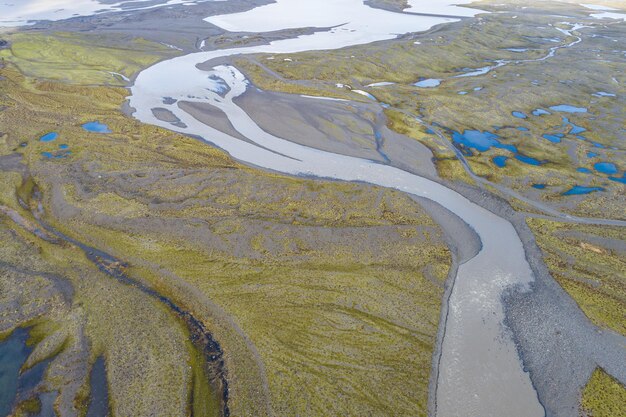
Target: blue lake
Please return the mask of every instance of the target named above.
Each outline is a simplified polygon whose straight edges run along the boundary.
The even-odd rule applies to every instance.
[[[548,115],[552,114],[551,113],[545,110],[541,109],[536,109],[532,111],[532,115],[535,116]]]
[[[577,171],[581,173],[591,173],[591,170],[587,168],[583,167],[579,167],[578,169],[577,167]]]
[[[548,161],[540,161],[534,158],[518,153],[518,149],[513,145],[505,144],[500,141],[501,138],[497,135],[491,132],[486,131],[484,132],[476,130],[466,130],[462,134],[453,130],[452,136],[453,142],[463,145],[467,148],[475,149],[480,152],[485,152],[492,148],[504,149],[513,153],[515,158],[519,161],[530,165],[539,166],[547,162]],[[500,167],[505,166],[506,160],[501,158],[509,158],[496,156],[492,159],[495,164]]]
[[[90,132],[96,133],[100,133],[105,134],[112,133],[109,129],[107,125],[101,123],[96,121],[92,122],[90,122],[82,125],[83,129],[84,129]]]
[[[43,142],[51,142],[57,139],[59,135],[55,132],[50,132],[40,137],[40,141]]]
[[[562,104],[562,105],[551,106],[550,109],[554,111],[560,112],[573,113],[587,113],[587,109],[588,108],[571,106],[571,105]]]
[[[497,135],[490,132],[483,132],[476,130],[467,130],[462,133],[454,131],[452,138],[455,143],[463,144],[466,147],[475,149],[483,153],[493,147],[502,149],[506,149],[517,154],[517,150],[516,146],[504,144],[499,141],[500,137]]]
[[[519,111],[513,111],[512,114],[514,117],[522,119],[526,119],[527,117],[528,116],[524,113]]]
[[[497,166],[501,168],[505,167],[506,165],[506,161],[510,158],[506,156],[496,156],[492,158],[493,163]]]
[[[532,184],[532,187],[536,189],[542,190],[546,188],[546,185],[544,184]]]
[[[610,175],[617,174],[618,172],[617,166],[615,164],[608,162],[601,162],[594,164],[594,169],[599,172]]]
[[[573,187],[569,190],[561,194],[565,196],[576,195],[583,195],[588,194],[599,191],[604,191],[604,188],[600,187],[592,187],[578,186],[578,185]]]

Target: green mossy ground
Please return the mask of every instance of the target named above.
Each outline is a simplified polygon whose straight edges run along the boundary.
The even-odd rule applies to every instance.
[[[583,393],[581,404],[581,414],[587,417],[613,417],[626,415],[626,388],[613,378],[601,369],[597,369],[593,374],[588,383]]]
[[[113,72],[131,78],[142,69],[161,59],[174,56],[175,51],[162,45],[137,38],[119,35],[109,35],[105,36],[59,32],[50,33],[19,32],[2,37],[11,43],[10,49],[0,51],[0,57],[16,65],[24,75],[38,79],[45,79],[89,85],[105,85],[121,86],[125,85],[124,80]]]
[[[626,260],[623,253],[611,246],[611,242],[621,242],[624,236],[622,228],[614,227],[574,225],[530,218],[527,222],[535,234],[537,241],[545,256],[545,261],[552,275],[574,299],[589,318],[597,325],[609,328],[626,336]]]

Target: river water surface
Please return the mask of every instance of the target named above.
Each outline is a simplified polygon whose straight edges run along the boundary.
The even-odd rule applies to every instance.
[[[362,159],[316,150],[266,133],[232,100],[245,93],[249,83],[235,67],[220,65],[208,71],[198,70],[197,65],[216,58],[239,54],[262,53],[292,53],[311,50],[328,50],[393,38],[402,33],[424,31],[435,25],[455,20],[447,17],[392,13],[367,7],[359,0],[279,0],[272,4],[241,13],[209,17],[207,21],[230,31],[265,32],[289,28],[308,27],[332,28],[296,38],[278,41],[265,45],[196,53],[164,61],[140,73],[131,89],[130,104],[136,111],[133,115],[140,121],[199,137],[223,149],[239,160],[252,165],[284,173],[350,181],[360,181],[396,189],[432,200],[455,213],[476,231],[482,242],[482,250],[473,258],[460,266],[450,298],[442,348],[436,397],[437,416],[530,417],[545,415],[528,375],[524,371],[510,332],[504,324],[504,311],[501,298],[504,291],[513,286],[527,286],[534,279],[518,235],[510,223],[442,185],[393,167]],[[202,123],[179,108],[176,100],[211,104],[224,112],[236,130],[253,143],[244,142]],[[176,126],[155,118],[153,108],[167,108],[183,123]],[[439,12],[441,2],[431,11],[426,1],[419,13]],[[215,79],[221,79],[230,89],[216,88]],[[454,14],[455,6],[446,7],[447,14]],[[467,16],[467,8],[458,14]]]

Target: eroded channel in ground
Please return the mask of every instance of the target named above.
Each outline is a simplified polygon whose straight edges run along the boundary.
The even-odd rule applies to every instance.
[[[68,244],[82,250],[87,258],[102,272],[122,283],[136,288],[144,294],[162,304],[184,323],[189,333],[192,344],[202,357],[205,365],[201,371],[207,379],[212,389],[211,395],[207,398],[201,399],[192,399],[192,408],[195,401],[205,402],[207,409],[214,411],[216,415],[226,417],[230,416],[230,410],[228,405],[229,395],[229,390],[226,367],[224,362],[223,351],[219,342],[215,340],[204,324],[191,313],[183,308],[170,298],[134,279],[126,272],[127,264],[107,253],[87,245],[62,233],[47,223],[44,219],[44,213],[40,192],[35,186],[29,202],[20,201],[23,207],[31,211],[39,228],[32,230],[30,223],[14,212],[11,218],[15,223],[50,242],[58,244]],[[105,387],[92,397],[88,415],[100,415],[97,410],[102,409],[107,409],[108,397],[106,390],[106,381],[96,381],[96,386]],[[93,372],[104,379],[104,363],[103,358],[99,358]],[[92,375],[92,382],[96,378]]]

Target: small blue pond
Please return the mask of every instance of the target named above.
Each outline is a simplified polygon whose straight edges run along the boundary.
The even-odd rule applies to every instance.
[[[526,119],[527,117],[528,116],[524,113],[519,111],[513,111],[512,114],[514,117],[522,119]]]
[[[588,151],[587,153],[587,157],[589,158],[593,158],[598,156],[598,154],[594,152]]]
[[[460,91],[456,94],[461,95],[465,95],[469,93],[466,91]]]
[[[424,79],[415,83],[414,85],[418,87],[425,88],[432,88],[437,87],[441,84],[441,80],[439,79]]]
[[[59,144],[59,149],[63,150],[67,150],[69,147],[69,145],[65,144],[61,144],[60,146]]]
[[[559,112],[574,113],[587,113],[587,108],[582,107],[578,107],[562,104],[564,105],[560,105],[552,106],[550,108],[551,110]]]
[[[546,184],[532,184],[532,187],[536,189],[542,190],[546,188]]]
[[[525,132],[529,131],[529,129],[525,127],[517,127],[517,130]]]
[[[570,134],[577,135],[586,131],[586,129],[571,122],[568,118],[564,117],[563,120],[565,126],[571,126]]]
[[[541,109],[535,109],[532,113],[533,116],[550,115],[551,113],[545,110]]]
[[[600,187],[592,187],[578,186],[578,185],[573,187],[569,190],[561,194],[565,196],[576,195],[581,195],[588,194],[599,191],[604,191],[604,188]]]
[[[591,170],[587,168],[583,167],[579,167],[578,169],[577,167],[577,171],[581,173],[591,173]]]
[[[484,88],[482,87],[478,86],[480,87],[476,87],[472,90],[476,91],[480,91]]]
[[[604,174],[611,175],[618,173],[618,170],[616,165],[612,163],[608,162],[600,162],[593,165],[595,170]]]
[[[57,139],[59,135],[55,132],[50,132],[40,137],[40,141],[43,142],[51,142]]]
[[[497,166],[501,168],[505,167],[506,165],[506,161],[510,158],[506,156],[496,156],[492,158],[493,163]]]
[[[537,166],[543,165],[547,161],[540,161],[534,158],[525,155],[519,154],[515,154],[515,158],[520,161],[527,164]]]
[[[426,131],[427,134],[434,135],[435,133],[432,129],[428,128]]]
[[[109,129],[107,125],[101,123],[96,121],[92,122],[90,122],[83,125],[82,124],[83,129],[84,129],[90,132],[97,133],[105,134],[112,133]]]
[[[594,142],[592,143],[594,147],[601,148],[605,148],[607,147],[602,144],[597,142]]]
[[[51,159],[60,159],[65,158],[71,155],[71,151],[67,150],[62,150],[64,151],[48,152],[41,152],[41,154],[44,158]]]
[[[473,77],[483,75],[488,73],[496,66],[487,66],[476,69],[464,68],[465,73],[455,76],[455,78],[469,77]]]

